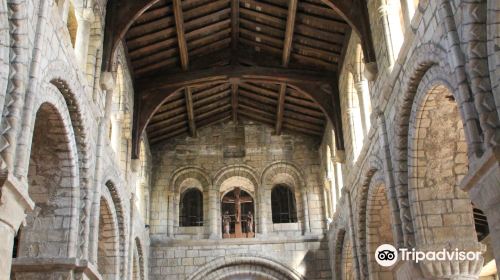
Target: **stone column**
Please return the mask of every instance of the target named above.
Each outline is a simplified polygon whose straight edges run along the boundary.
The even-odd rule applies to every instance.
[[[10,279],[10,275],[12,263],[12,254],[14,238],[20,225],[25,218],[25,211],[31,211],[35,207],[27,192],[28,186],[18,180],[13,175],[9,174],[0,188],[0,280],[6,280]]]
[[[268,216],[271,212],[270,205],[268,202],[270,199],[270,192],[268,197],[266,197],[266,193],[267,187],[263,187],[263,189],[261,193],[259,193],[259,220],[258,231],[263,235],[265,235],[269,233],[268,224],[269,221]]]
[[[217,193],[216,189],[210,188],[208,194],[209,195],[208,202],[209,203],[208,208],[209,214],[208,212],[209,226],[209,238],[212,239],[218,239],[220,230],[218,226],[218,215],[220,214],[218,209],[217,202]]]
[[[303,199],[304,217],[304,234],[308,234],[311,232],[310,223],[309,210],[308,195],[304,185],[304,189],[301,191],[302,201]]]
[[[174,235],[173,230],[174,232],[174,198],[172,194],[168,194],[167,197],[168,203],[168,207],[167,212],[168,210],[167,229],[167,236],[172,238]]]
[[[121,146],[122,136],[122,125],[123,119],[118,115],[122,114],[119,112],[115,112],[113,116],[111,118],[111,123],[112,127],[111,132],[111,146],[114,151],[116,156],[116,160],[118,161],[120,167],[122,166],[121,163],[121,152],[122,144]]]
[[[363,127],[363,133],[365,137],[366,137],[371,124],[370,123],[370,109],[371,105],[369,102],[370,98],[369,97],[368,83],[366,80],[362,79],[362,80],[355,82],[354,86],[358,96],[359,105],[360,107],[362,127]]]
[[[392,70],[396,57],[396,53],[399,48],[400,40],[396,42],[397,37],[402,35],[401,25],[400,22],[396,22],[395,19],[399,19],[399,15],[396,14],[395,4],[384,4],[379,7],[380,16],[382,21],[387,49],[387,54],[388,58],[389,66]]]
[[[78,13],[77,17],[78,25],[76,37],[75,48],[75,52],[77,60],[79,65],[83,67],[82,69],[86,69],[88,53],[89,40],[91,27],[94,20],[94,14],[92,8],[84,8]]]

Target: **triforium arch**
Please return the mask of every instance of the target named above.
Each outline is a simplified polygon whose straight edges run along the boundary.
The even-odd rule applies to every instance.
[[[260,193],[259,182],[256,170],[250,166],[243,164],[235,164],[226,166],[217,171],[214,177],[213,190],[210,192],[215,199],[209,203],[214,203],[215,211],[212,208],[211,212],[215,215],[215,219],[211,220],[211,223],[215,223],[210,227],[215,227],[218,232],[221,227],[222,229],[221,206],[221,200],[223,196],[237,187],[251,195],[254,201],[254,208],[256,213],[254,213],[255,221],[258,226],[261,216],[257,214],[260,208],[261,210],[261,202],[258,198]],[[257,233],[259,229],[257,225]]]
[[[144,257],[144,252],[142,243],[139,237],[134,238],[134,247],[137,254],[137,262],[138,270],[137,272],[138,276],[137,280],[142,280],[146,279],[145,276],[145,270],[146,270],[145,266]],[[135,279],[137,278],[133,278],[131,279]]]
[[[45,252],[46,246],[53,246],[59,248],[58,257],[76,257],[78,250],[77,245],[79,224],[78,219],[80,190],[79,185],[79,179],[78,158],[74,133],[69,114],[62,96],[55,87],[48,87],[43,94],[39,94],[33,107],[30,139],[33,140],[27,153],[30,158],[23,162],[29,162],[29,167],[27,167],[28,191],[35,204],[35,210],[27,216],[28,226],[24,227],[20,240],[21,256],[36,257],[50,256],[53,251]],[[59,236],[62,238],[56,241],[57,245],[44,239],[36,233],[41,230],[48,230],[47,236]],[[58,225],[53,223],[58,219],[64,219],[69,222]]]
[[[181,226],[179,218],[180,210],[180,204],[183,193],[193,188],[199,190],[203,195],[203,223],[204,233],[209,234],[209,224],[212,217],[209,216],[210,191],[212,188],[212,180],[204,169],[194,166],[185,166],[174,171],[170,181],[171,191],[173,195],[171,198],[173,201],[173,208],[169,209],[171,217],[168,219],[171,224],[169,224],[170,229],[169,232],[175,234]]]
[[[28,194],[35,203],[35,209],[26,216],[26,224],[18,237],[18,244],[17,259],[13,262],[12,271],[12,276],[22,278],[27,276],[31,273],[39,273],[48,278],[53,277],[53,272],[40,271],[40,266],[49,258],[53,261],[58,262],[71,258],[76,258],[78,253],[79,211],[79,201],[80,191],[79,186],[78,159],[73,129],[71,125],[69,114],[62,97],[55,87],[50,87],[35,100],[32,113],[32,122],[29,136],[32,140],[28,153],[30,157],[27,169]],[[62,270],[63,275],[71,272]]]
[[[482,247],[477,240],[471,202],[467,193],[459,188],[459,184],[468,171],[468,145],[464,129],[464,123],[457,105],[457,98],[449,81],[435,72],[441,69],[436,67],[428,70],[418,87],[414,100],[409,123],[408,142],[408,196],[412,206],[411,210],[415,232],[415,246],[424,251],[451,247],[466,251],[480,252]],[[482,257],[475,260],[468,260],[468,265],[459,266],[451,261],[445,261],[434,263],[423,262],[421,265],[424,275],[433,277],[460,276],[466,276],[471,277],[479,274],[483,261]],[[455,268],[450,272],[441,268],[450,266]]]
[[[126,207],[122,200],[122,196],[119,191],[118,187],[115,185],[114,181],[107,179],[101,188],[104,189],[110,193],[112,202],[114,206],[117,219],[118,230],[118,234],[119,250],[118,259],[120,266],[118,278],[121,279],[125,278],[127,274],[127,268],[125,265],[128,259],[127,241],[128,231],[128,220],[126,216]]]
[[[195,272],[186,279],[191,280],[221,280],[226,279],[229,277],[257,277],[258,279],[287,280],[302,280],[304,279],[302,275],[296,271],[278,262],[267,257],[234,255],[232,256],[221,257],[209,262]]]
[[[120,273],[120,267],[121,263],[119,254],[120,250],[120,235],[118,227],[118,220],[115,207],[114,202],[108,189],[104,188],[101,193],[99,212],[98,239],[96,240],[97,244],[97,258],[96,262],[98,271],[103,279],[109,280],[113,279],[117,279]]]
[[[311,230],[307,192],[308,185],[306,183],[306,179],[298,167],[291,163],[283,161],[278,161],[267,166],[262,173],[261,180],[261,189],[259,197],[261,201],[260,216],[261,214],[261,229],[265,232],[270,231],[274,231],[272,221],[270,204],[271,196],[271,192],[273,188],[279,185],[283,185],[291,189],[295,196],[298,223],[299,225],[299,229],[305,234],[311,231]]]
[[[408,247],[415,247],[415,242],[413,224],[408,195],[408,126],[413,105],[419,84],[424,80],[424,76],[440,78],[444,81],[452,79],[449,84],[457,84],[446,61],[446,52],[438,46],[431,44],[427,44],[421,46],[417,49],[409,60],[410,69],[401,79],[404,92],[399,98],[396,116],[396,122],[394,134],[396,135],[394,148],[394,173],[396,184],[396,194],[397,194],[404,239],[404,245]],[[461,115],[463,120],[467,120],[465,123],[465,135],[469,148],[469,157],[480,151],[480,147],[476,144],[480,143],[480,136],[477,132],[478,128],[477,118],[471,105],[464,101],[466,98],[457,94],[455,97]],[[467,105],[470,110],[466,110]]]
[[[370,184],[367,201],[366,212],[366,238],[364,246],[366,247],[366,253],[365,266],[367,269],[371,279],[387,280],[394,279],[393,273],[390,268],[386,268],[378,265],[375,259],[375,254],[377,247],[383,244],[389,244],[396,246],[394,235],[395,232],[393,219],[394,217],[391,213],[391,207],[389,193],[383,181],[374,179]]]

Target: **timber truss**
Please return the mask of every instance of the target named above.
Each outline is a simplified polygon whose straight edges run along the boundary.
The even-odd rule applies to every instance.
[[[109,0],[107,12],[103,58],[103,71],[112,71],[114,50],[121,41],[125,44],[135,84],[135,101],[133,139],[133,156],[138,157],[140,137],[145,130],[152,145],[183,134],[195,137],[199,128],[223,121],[244,118],[272,125],[277,135],[286,130],[305,134],[321,139],[328,119],[335,131],[337,149],[343,149],[343,143],[338,86],[338,74],[348,42],[351,29],[360,36],[366,62],[373,62],[375,58],[371,38],[365,0],[125,0],[119,1]]]

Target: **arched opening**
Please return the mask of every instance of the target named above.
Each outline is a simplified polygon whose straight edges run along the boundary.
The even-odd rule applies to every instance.
[[[351,239],[346,236],[343,241],[341,259],[341,279],[344,280],[354,280],[354,273],[352,245],[350,240]]]
[[[479,251],[478,237],[475,227],[472,205],[467,193],[460,189],[459,184],[468,171],[468,154],[464,128],[454,96],[447,86],[440,84],[432,84],[425,88],[419,88],[419,92],[413,106],[412,120],[410,124],[409,152],[409,176],[410,188],[409,197],[413,202],[413,209],[416,245],[427,250],[433,250],[452,247],[467,251]],[[477,266],[481,260],[470,260],[469,267]]]
[[[366,232],[368,267],[369,275],[374,278],[370,279],[390,280],[394,278],[391,268],[382,267],[376,263],[375,254],[377,247],[383,244],[388,244],[395,245],[394,238],[392,233],[390,205],[389,204],[385,187],[382,183],[369,190],[369,195],[367,203]]]
[[[117,255],[118,247],[118,239],[116,221],[116,217],[113,213],[106,199],[101,198],[100,203],[99,228],[98,237],[98,245],[97,264],[98,270],[102,277],[102,279],[108,280],[115,279],[118,274],[119,268],[119,260]]]
[[[181,196],[180,209],[179,216],[180,226],[182,227],[203,226],[203,193],[196,188],[190,188],[184,192]]]
[[[75,178],[76,168],[73,161],[74,157],[71,151],[71,139],[60,114],[54,106],[48,103],[44,103],[40,107],[36,115],[32,141],[28,174],[29,196],[36,203],[33,211],[27,214],[26,224],[18,235],[18,244],[17,257],[44,258],[42,257],[63,258],[74,257],[76,253],[77,215],[77,191]]]
[[[222,226],[223,238],[249,238],[255,236],[255,222],[254,215],[255,211],[254,206],[254,198],[247,192],[238,187],[237,187],[223,195],[221,202]]]
[[[293,190],[289,187],[285,185],[277,185],[272,189],[271,196],[272,215],[272,219],[273,223],[297,223],[297,211],[295,195]]]

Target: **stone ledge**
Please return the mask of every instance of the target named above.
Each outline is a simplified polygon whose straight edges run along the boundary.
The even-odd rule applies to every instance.
[[[12,272],[46,272],[71,270],[78,273],[82,273],[86,275],[89,279],[94,280],[102,280],[102,278],[94,265],[86,260],[79,259],[73,258],[27,258],[22,257],[18,258],[14,258],[12,261]]]
[[[260,239],[259,237],[251,239],[249,238],[220,239],[216,240],[209,239],[201,240],[157,240],[152,239],[151,243],[151,247],[162,247],[166,246],[170,247],[193,246],[213,246],[236,245],[244,245],[267,244],[274,244],[278,243],[282,244],[289,243],[314,242],[320,242],[324,240],[325,235],[308,235],[306,236],[295,237],[271,236],[266,236],[265,239]]]
[[[470,191],[482,180],[484,175],[487,175],[490,170],[496,166],[498,169],[500,166],[500,145],[499,147],[495,147],[486,151],[481,158],[477,160],[471,168],[466,176],[465,176],[460,184],[460,188],[465,191]]]

